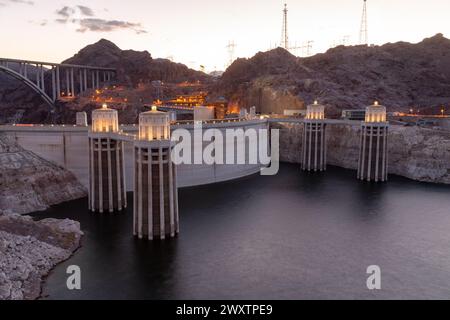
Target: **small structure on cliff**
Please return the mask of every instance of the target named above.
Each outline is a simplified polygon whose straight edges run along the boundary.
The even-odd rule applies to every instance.
[[[177,180],[176,167],[171,158],[171,152],[173,145],[170,139],[170,120],[168,114],[158,111],[154,105],[151,111],[141,113],[139,117],[139,135],[134,144],[134,154],[135,164],[134,179],[135,183],[134,194],[133,229],[133,233],[140,238],[156,239],[164,239],[168,237],[174,237],[179,231]]]
[[[308,105],[306,115],[304,122],[302,153],[301,164],[302,162],[302,170],[313,171],[326,171],[326,139],[325,135],[326,131],[325,115],[324,112],[325,108],[316,101],[312,105]]]
[[[387,156],[388,144],[388,130],[389,124],[386,120],[386,107],[379,105],[377,101],[375,101],[374,105],[366,107],[365,121],[361,124],[361,134],[359,158],[357,175],[358,179],[377,182],[380,181],[387,181],[388,169],[388,160]]]
[[[127,206],[126,192],[124,176],[124,143],[118,137],[119,130],[118,119],[118,114],[116,110],[108,108],[105,103],[101,109],[94,110],[92,113],[92,127],[88,134],[89,144],[89,210],[102,213],[105,209],[111,212],[116,211],[120,211]]]
[[[76,125],[79,126],[87,126],[87,116],[86,112],[82,111],[83,112],[77,112],[76,115]]]

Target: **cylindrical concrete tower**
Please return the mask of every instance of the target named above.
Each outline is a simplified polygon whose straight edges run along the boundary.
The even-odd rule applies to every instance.
[[[135,165],[134,170],[134,179],[135,183],[134,190],[133,233],[140,238],[155,239],[163,239],[177,235],[179,230],[177,179],[176,167],[171,158],[172,143],[170,139],[170,116],[166,113],[160,112],[153,106],[151,111],[141,113],[139,117],[139,139],[135,141],[134,148]]]
[[[102,212],[107,211],[111,212],[116,211],[120,211],[127,206],[126,192],[124,176],[124,145],[117,135],[119,131],[117,110],[109,109],[105,103],[101,109],[94,110],[92,113],[92,126],[88,136],[89,138],[89,207],[91,211]]]
[[[314,104],[307,106],[307,111],[304,123],[302,151],[302,170],[312,171],[310,170],[318,171],[322,171],[326,170],[326,126],[324,112],[324,106],[315,101]]]
[[[366,109],[365,121],[362,122],[359,160],[358,167],[358,179],[377,182],[380,181],[387,181],[388,171],[388,129],[389,125],[386,119],[386,108],[375,102],[373,106],[368,106]]]

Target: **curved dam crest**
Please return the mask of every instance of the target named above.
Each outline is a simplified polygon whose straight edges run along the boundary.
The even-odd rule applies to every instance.
[[[89,185],[88,166],[88,127],[68,125],[43,126],[39,125],[31,126],[0,126],[0,130],[15,138],[16,142],[24,148],[33,152],[45,159],[56,163],[71,171],[87,189]],[[177,166],[179,187],[189,187],[231,180],[258,173],[261,168],[261,164],[181,164]],[[203,125],[203,129],[215,128],[221,131],[225,137],[225,129],[255,129],[259,135],[259,129],[268,129],[269,125],[267,120],[250,120],[246,121],[227,122]],[[126,184],[127,191],[133,191],[134,180],[133,171],[133,142],[125,142],[125,153],[124,157]],[[138,125],[122,125],[121,128],[124,133],[133,134],[137,133]],[[193,132],[194,128],[192,124],[171,125],[171,130],[184,129]],[[234,149],[245,147],[246,158],[248,158],[249,150],[248,145],[235,143]],[[192,157],[195,157],[194,148],[194,134],[192,133],[191,138]],[[202,150],[212,142],[204,140]],[[223,140],[225,151],[227,147],[227,141]]]
[[[414,180],[426,182],[450,184],[450,132],[445,130],[435,130],[417,127],[407,127],[395,125],[390,125],[388,140],[389,154],[388,169],[389,173],[409,178]],[[72,126],[73,125],[47,126],[36,125],[32,126],[0,126],[0,130],[15,138],[18,144],[46,159],[54,162],[70,170],[84,186],[88,187],[88,146],[87,137],[88,127]],[[208,124],[204,125],[203,129],[216,128],[224,131],[228,128],[243,129],[249,128],[260,129],[274,128],[280,130],[280,162],[300,163],[303,131],[303,120],[293,119],[268,119]],[[357,170],[360,128],[360,121],[328,120],[326,138],[328,159],[327,164],[335,166]],[[187,187],[207,184],[236,179],[260,172],[261,165],[239,165],[216,164],[212,165],[180,164],[178,168],[179,187]],[[126,143],[125,154],[125,170],[127,191],[132,191],[133,181],[133,148],[132,143]],[[121,129],[126,133],[137,133],[137,126],[129,125],[122,125]],[[172,125],[172,130],[182,128],[193,131],[193,124]],[[203,142],[204,149],[211,142]]]

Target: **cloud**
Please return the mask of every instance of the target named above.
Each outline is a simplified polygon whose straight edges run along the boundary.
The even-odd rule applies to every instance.
[[[82,14],[86,16],[93,17],[94,15],[94,11],[90,8],[85,6],[79,5],[77,6],[81,13]]]
[[[39,26],[45,26],[49,23],[48,22],[47,20],[34,21],[36,20],[29,20],[28,22],[34,25]]]
[[[125,21],[115,20],[107,20],[95,18],[90,18],[86,19],[82,19],[78,20],[79,26],[78,32],[82,32],[83,33],[87,31],[98,32],[110,32],[118,30],[129,29],[134,31],[138,34],[148,33],[147,32],[140,23],[134,23]]]
[[[13,3],[22,4],[33,5],[35,4],[34,1],[28,0],[5,0],[2,2],[0,2],[0,7],[4,7],[8,5],[9,4]]]
[[[54,21],[61,24],[66,24],[68,23],[75,24],[77,28],[77,32],[83,33],[88,31],[93,32],[111,32],[119,30],[131,30],[138,34],[148,33],[140,23],[136,23],[119,20],[108,20],[96,17],[93,10],[87,6],[78,5],[74,7],[65,6],[55,12],[58,17]],[[88,17],[90,18],[79,18],[80,16]]]
[[[9,2],[16,3],[26,4],[30,5],[34,5],[34,1],[26,0],[9,0]]]
[[[72,8],[67,6],[65,6],[59,10],[56,11],[56,14],[67,19],[70,17],[74,14],[75,14],[75,9]]]

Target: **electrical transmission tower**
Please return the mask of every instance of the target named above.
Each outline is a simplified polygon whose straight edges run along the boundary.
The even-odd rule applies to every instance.
[[[288,30],[287,23],[287,14],[288,12],[287,5],[285,2],[283,12],[283,23],[282,28],[281,45],[284,49],[289,50]]]
[[[230,40],[232,41],[229,41],[227,46],[225,47],[228,49],[228,53],[229,57],[228,65],[227,67],[231,65],[232,64],[234,60],[234,56],[236,44],[235,44],[234,40]]]
[[[363,8],[363,12],[361,22],[360,32],[359,43],[362,44],[367,45],[368,43],[368,31],[367,12],[367,0],[364,0]]]
[[[308,40],[303,44],[301,48],[302,48],[302,56],[304,57],[308,57],[312,55],[312,49],[314,41],[312,40]]]

